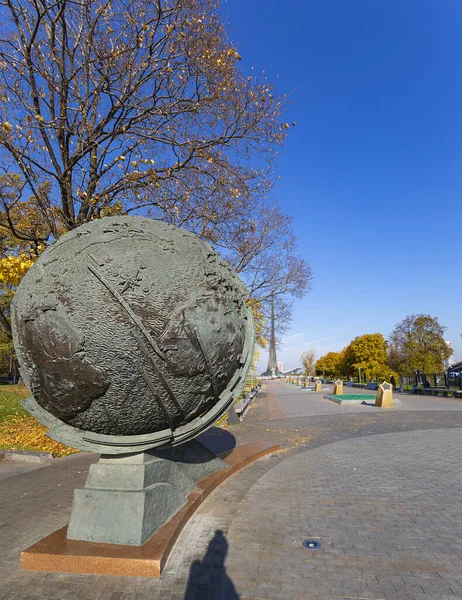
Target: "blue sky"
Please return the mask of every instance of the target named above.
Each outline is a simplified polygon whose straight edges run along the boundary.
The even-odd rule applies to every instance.
[[[319,355],[343,347],[358,334],[380,332],[387,336],[395,324],[411,313],[429,313],[448,327],[445,338],[452,341],[456,358],[462,359],[462,323],[460,305],[462,286],[462,222],[461,199],[462,117],[462,1],[456,0],[229,0],[222,9],[229,34],[241,54],[243,69],[264,70],[280,91],[292,93],[286,120],[296,122],[277,164],[281,182],[274,195],[287,213],[293,216],[301,254],[310,261],[314,274],[313,291],[304,300],[295,302],[293,323],[277,354],[286,369],[298,365],[301,351],[313,346]],[[267,354],[263,353],[261,366],[266,366]]]

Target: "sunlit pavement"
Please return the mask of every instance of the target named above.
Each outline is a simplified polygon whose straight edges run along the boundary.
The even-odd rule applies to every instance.
[[[161,580],[19,572],[19,551],[68,522],[73,488],[82,485],[92,456],[78,455],[57,461],[51,466],[0,480],[0,598],[92,598],[114,600],[175,599],[344,599],[405,600],[462,598],[462,401],[427,397],[404,397],[398,407],[387,411],[361,405],[347,407],[324,400],[321,394],[296,389],[284,383],[270,382],[248,411],[243,422],[224,433],[212,429],[209,440],[220,446],[235,438],[238,444],[259,440],[281,443],[283,450],[248,467],[221,485],[204,503],[179,536]],[[320,550],[305,549],[301,543],[306,539],[320,540]]]

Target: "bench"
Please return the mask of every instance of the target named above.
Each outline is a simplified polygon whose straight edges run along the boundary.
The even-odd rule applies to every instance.
[[[19,380],[19,376],[1,376],[0,379],[0,384],[17,384]]]
[[[427,388],[416,388],[414,391],[415,394],[437,396],[441,395],[443,397],[449,398],[447,397],[462,398],[462,390],[453,390],[446,388],[441,388],[429,387]]]
[[[248,407],[254,398],[257,394],[261,387],[262,386],[258,385],[256,387],[251,389],[250,393],[243,392],[241,399],[234,405],[235,411],[239,418],[241,418]]]

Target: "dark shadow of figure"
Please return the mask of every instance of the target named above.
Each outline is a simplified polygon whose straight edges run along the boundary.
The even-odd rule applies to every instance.
[[[239,597],[232,582],[227,575],[224,564],[228,551],[228,543],[225,537],[222,530],[217,530],[208,547],[207,552],[202,561],[196,559],[191,565],[187,587],[184,598],[184,600],[193,600],[197,599],[218,600],[225,598],[228,600],[239,600]]]

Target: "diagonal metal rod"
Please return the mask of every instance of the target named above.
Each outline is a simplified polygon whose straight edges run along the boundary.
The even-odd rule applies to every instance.
[[[158,394],[148,373],[143,365],[139,364],[138,367],[147,385],[160,408],[164,414],[169,424],[172,431],[176,430],[174,424],[167,407],[162,400],[159,394]]]
[[[96,268],[91,265],[87,265],[89,270],[93,273],[108,290],[117,300],[125,310],[129,317],[146,339],[157,355],[165,362],[165,356],[139,318],[134,312],[128,303],[103,275]]]
[[[149,351],[140,335],[138,330],[133,329],[133,333],[135,336],[146,359],[150,364],[154,370],[157,376],[161,382],[164,388],[171,400],[174,405],[182,417],[184,418],[184,411],[182,407],[178,401],[173,391],[165,378],[163,374],[157,365],[152,355]]]
[[[203,343],[196,328],[193,328],[194,333],[198,342],[203,356],[209,373],[211,379],[214,392],[215,399],[218,400],[218,388],[217,383],[209,357],[204,344]]]
[[[182,418],[184,419],[184,411],[162,373],[155,362],[151,354],[146,347],[142,337],[144,337],[155,352],[165,362],[165,355],[160,349],[139,318],[133,311],[128,303],[103,275],[96,268],[91,265],[87,265],[89,269],[118,301],[125,310],[134,324],[133,332],[137,340],[144,355],[153,368],[167,393]],[[172,418],[162,400],[155,390],[147,372],[142,368],[141,370],[143,377],[158,403],[165,414],[170,424],[172,424]]]

